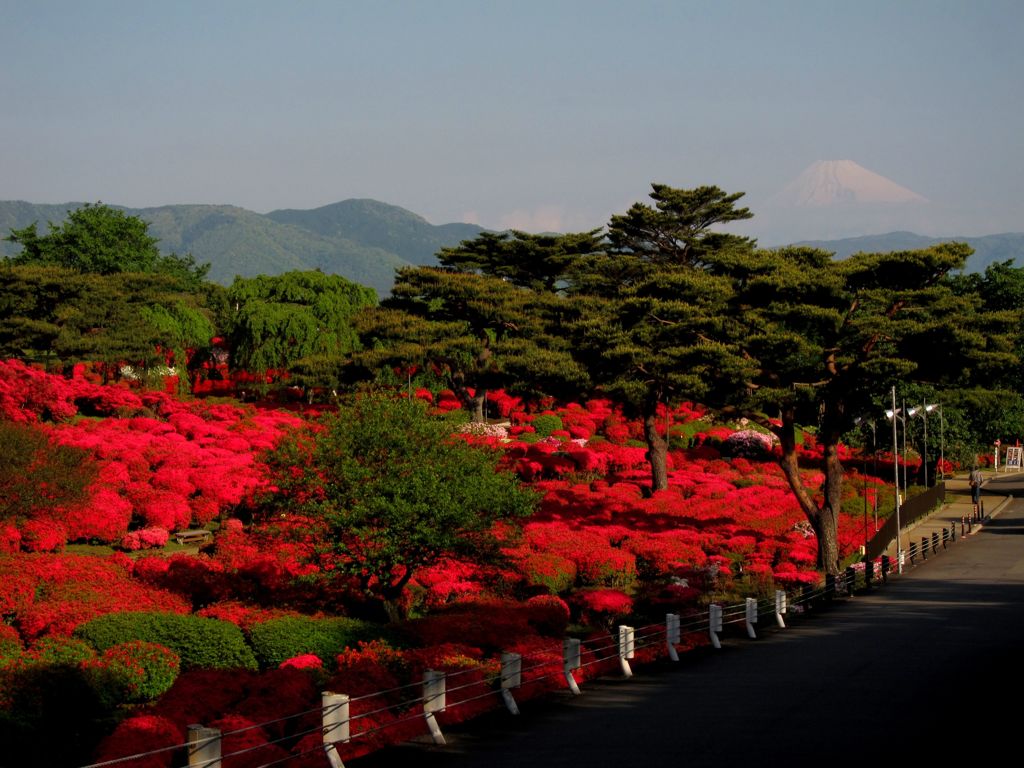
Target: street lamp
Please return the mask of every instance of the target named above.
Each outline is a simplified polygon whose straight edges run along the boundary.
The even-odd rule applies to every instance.
[[[944,415],[941,403],[933,403],[925,406],[926,412],[937,409],[939,413],[940,423],[940,450],[939,471],[941,474],[941,478],[944,482]]]
[[[856,417],[854,423],[859,426],[865,424],[870,427],[872,435],[873,463],[873,475],[877,476],[877,444],[876,425],[873,419],[866,421],[860,417]],[[863,491],[864,513],[864,533],[865,551],[869,541],[868,536],[868,526],[867,522],[868,512],[867,489],[867,476],[866,467],[863,467]],[[877,492],[874,499],[875,525],[876,533],[878,529],[877,522]]]
[[[936,408],[937,404],[928,404],[925,399],[923,406],[909,409],[907,413],[910,416],[921,415],[924,425],[924,435],[923,442],[924,452],[923,456],[924,478],[924,484],[927,489],[928,485],[928,473],[927,462],[928,458],[927,449],[928,430],[927,429],[928,413]]]
[[[894,456],[896,467],[896,478],[897,492],[900,488],[899,477],[899,445],[897,437],[896,421],[898,420],[903,426],[903,446],[902,450],[903,460],[903,479],[902,488],[904,493],[908,493],[909,487],[907,472],[907,424],[906,419],[903,415],[906,411],[904,402],[904,407],[900,408],[888,409],[885,411],[886,417],[893,421],[893,436]]]
[[[893,447],[895,482],[896,487],[895,502],[897,557],[897,564],[898,572],[902,574],[903,570],[903,553],[901,545],[901,537],[899,475],[897,434],[896,418],[899,418],[896,406],[896,388],[892,386],[892,409],[886,411],[886,415],[892,420],[893,428]]]

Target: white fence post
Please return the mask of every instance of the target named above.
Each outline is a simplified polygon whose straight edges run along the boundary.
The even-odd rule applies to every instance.
[[[221,730],[205,727],[200,724],[193,724],[188,726],[188,738],[187,742],[188,764],[189,768],[221,768]]]
[[[566,637],[563,642],[563,669],[564,675],[570,690],[575,695],[580,695],[580,690],[572,674],[572,671],[581,667],[581,641],[577,638],[572,638]]]
[[[348,742],[350,738],[350,726],[349,695],[324,691],[322,695],[322,724],[323,742],[325,751],[332,768],[345,768],[335,746],[335,742]]]
[[[782,616],[787,612],[787,593],[783,590],[776,590],[775,595],[775,616],[777,624],[780,628],[785,628],[786,626]]]
[[[758,608],[756,599],[747,597],[745,605],[745,621],[748,635],[752,640],[757,638],[753,625],[758,621]]]
[[[666,643],[669,656],[672,661],[679,661],[676,645],[681,642],[680,625],[680,617],[678,614],[666,613]]]
[[[717,633],[723,630],[722,606],[712,603],[709,607],[709,631],[712,644],[715,649],[721,649],[721,644]]]
[[[435,744],[445,746],[446,742],[434,716],[434,712],[443,712],[446,707],[445,673],[440,671],[425,670],[423,680],[423,706],[425,719]]]
[[[618,630],[618,654],[622,671],[625,677],[632,677],[632,672],[628,660],[634,658],[635,645],[634,628],[626,625],[619,625]]]
[[[519,710],[510,689],[521,687],[522,656],[518,653],[510,652],[501,652],[501,693],[506,706],[513,715],[519,715]]]

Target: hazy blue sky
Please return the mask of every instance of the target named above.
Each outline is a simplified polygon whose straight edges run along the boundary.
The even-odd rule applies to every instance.
[[[84,199],[140,207],[182,202],[235,204],[257,211],[314,207],[352,197],[370,197],[409,208],[436,223],[461,220],[538,230],[594,228],[645,195],[652,180],[686,188],[707,183],[746,193],[752,209],[818,159],[850,159],[913,190],[960,217],[973,232],[1023,230],[1024,119],[1024,0],[803,0],[471,2],[467,0],[286,2],[239,1],[0,0],[0,199],[53,203]]]

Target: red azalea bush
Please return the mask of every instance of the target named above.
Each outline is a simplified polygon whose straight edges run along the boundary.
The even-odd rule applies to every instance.
[[[416,572],[408,603],[426,614],[397,629],[401,650],[380,640],[340,653],[328,688],[364,698],[353,704],[355,740],[341,751],[350,757],[423,731],[422,718],[407,724],[409,688],[418,692],[424,669],[441,669],[460,676],[465,684],[443,719],[458,720],[496,703],[497,654],[512,650],[530,658],[518,698],[566,685],[561,672],[561,640],[571,619],[595,628],[584,644],[584,659],[604,658],[614,624],[695,609],[706,588],[767,589],[773,584],[795,587],[817,581],[815,541],[763,435],[711,424],[700,407],[684,405],[659,415],[672,431],[668,490],[645,495],[649,475],[641,424],[604,399],[556,408],[552,402],[530,404],[501,392],[488,392],[488,412],[512,424],[472,429],[461,438],[502,448],[506,463],[544,495],[539,509],[516,536],[510,528],[497,531],[508,562],[482,565],[447,557]],[[321,521],[292,516],[243,524],[233,513],[248,519],[257,493],[269,487],[258,455],[302,421],[295,415],[232,405],[185,403],[167,395],[99,385],[84,378],[63,379],[20,364],[0,364],[0,415],[41,424],[58,442],[87,449],[99,466],[89,505],[0,528],[0,553],[0,574],[0,616],[12,628],[0,636],[0,655],[23,656],[22,643],[70,633],[79,624],[105,613],[132,610],[167,610],[229,621],[245,631],[270,618],[363,609],[346,581],[329,578],[336,564],[325,550]],[[194,672],[182,674],[146,717],[126,720],[101,748],[98,759],[115,756],[149,732],[151,744],[165,743],[192,721],[232,730],[224,745],[252,749],[252,760],[267,762],[316,746],[317,713],[282,722],[280,717],[315,708],[325,660],[305,653],[285,660],[269,673]],[[69,541],[115,542],[127,550],[159,550],[172,530],[204,525],[224,519],[212,545],[199,555],[92,558],[19,552],[61,549]],[[862,542],[862,520],[840,515],[840,546],[846,553]],[[453,391],[416,394],[445,410],[463,407]],[[803,464],[820,463],[820,448],[808,436],[800,450]],[[85,663],[136,669],[138,664],[115,654]],[[820,492],[822,472],[807,468],[801,478],[811,493]],[[612,669],[616,662],[606,660],[579,673],[580,679]],[[864,484],[861,477],[844,492],[853,509]],[[64,646],[37,650],[42,655],[75,652]],[[77,414],[104,418],[69,421]]]
[[[143,549],[162,548],[168,543],[169,537],[168,529],[161,527],[150,527],[126,534],[122,539],[121,544],[122,548],[131,551]]]
[[[22,554],[15,557],[0,557],[0,582],[6,586],[0,594],[0,615],[17,627],[24,640],[30,640],[47,634],[68,635],[79,625],[100,615],[127,610],[159,610],[186,613],[190,607],[184,600],[164,590],[148,587],[132,578],[117,561],[81,555]]]
[[[119,723],[111,735],[101,743],[94,757],[96,762],[118,760],[118,765],[128,768],[167,768],[180,763],[187,735],[187,726],[181,726],[168,718],[150,714],[136,714]],[[145,756],[127,760],[121,758],[144,753]],[[180,751],[166,748],[180,746]]]

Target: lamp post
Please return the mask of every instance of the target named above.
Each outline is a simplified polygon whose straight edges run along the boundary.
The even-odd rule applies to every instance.
[[[902,461],[903,465],[902,478],[902,489],[904,493],[908,493],[909,487],[907,472],[907,422],[904,415],[906,411],[905,407],[885,410],[886,417],[893,421],[893,450],[896,467],[896,479],[897,491],[900,491],[900,479],[899,462],[900,450],[896,425],[897,419],[903,427],[902,452]]]
[[[926,399],[923,406],[917,407],[913,407],[907,411],[907,415],[912,417],[918,415],[922,417],[924,425],[923,440],[923,450],[922,463],[924,471],[923,477],[925,489],[929,487],[928,483],[927,452],[927,438],[928,434],[927,427],[927,416],[929,409]]]
[[[896,405],[896,388],[892,386],[892,409],[885,413],[892,420],[893,428],[893,444],[894,468],[896,492],[895,497],[896,535],[897,551],[897,566],[899,574],[903,572],[903,554],[901,544],[899,473],[897,430],[896,420],[898,416]]]
[[[856,425],[865,424],[870,427],[872,435],[873,467],[873,475],[877,476],[877,442],[876,425],[873,419],[865,421],[859,417],[855,421]],[[864,525],[864,539],[866,548],[869,540],[868,535],[868,526],[867,522],[868,514],[867,487],[867,474],[864,470],[863,475]],[[875,530],[877,533],[877,494],[876,492],[873,505],[875,516]]]
[[[929,410],[938,409],[940,421],[940,457],[939,464],[942,482],[944,482],[944,415],[941,403],[934,403],[926,406],[926,411]]]

